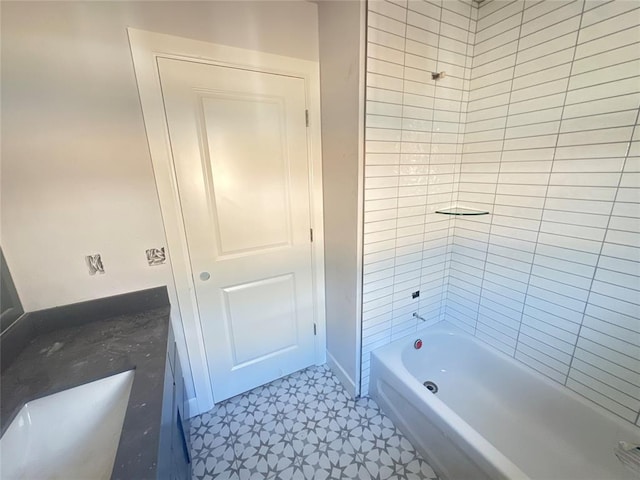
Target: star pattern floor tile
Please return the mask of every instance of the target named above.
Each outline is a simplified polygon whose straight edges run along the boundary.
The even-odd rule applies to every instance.
[[[212,411],[191,419],[190,436],[193,478],[199,480],[259,480],[263,479],[292,480],[323,480],[334,479],[393,480],[436,479],[435,473],[372,400],[367,398],[352,400],[327,366],[318,366],[301,371],[218,404]]]

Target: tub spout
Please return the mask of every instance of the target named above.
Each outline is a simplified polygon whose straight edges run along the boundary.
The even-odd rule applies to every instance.
[[[419,313],[415,312],[413,313],[413,317],[414,317],[424,322],[426,322],[426,319],[425,319],[419,315],[417,314]]]

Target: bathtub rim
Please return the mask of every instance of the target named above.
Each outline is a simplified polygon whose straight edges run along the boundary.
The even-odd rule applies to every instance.
[[[472,448],[482,463],[487,462],[507,478],[529,479],[528,475],[524,472],[497,448],[440,399],[423,387],[421,383],[407,368],[403,360],[403,352],[413,347],[413,342],[419,338],[423,340],[434,333],[462,337],[473,342],[485,351],[517,367],[524,374],[532,375],[543,382],[547,386],[579,403],[611,421],[634,436],[640,436],[640,427],[624,419],[557,382],[501,351],[494,348],[465,331],[445,320],[423,328],[411,335],[399,339],[372,351],[371,355],[387,370],[389,374],[394,376],[415,395],[425,402],[440,416],[441,422],[449,427],[457,440]],[[375,388],[374,381],[370,385],[370,390]],[[375,363],[372,358],[372,368]]]
[[[439,418],[435,419],[436,427],[462,447],[470,447],[471,451],[465,449],[465,453],[477,464],[486,464],[490,469],[494,469],[504,478],[526,480],[530,478],[518,467],[441,400],[423,387],[417,379],[407,370],[402,359],[402,350],[413,343],[409,340],[412,336],[397,340],[376,350],[372,351],[372,355],[387,372],[387,374],[396,377],[398,381],[408,388],[413,395],[418,397],[432,408]],[[453,336],[458,333],[467,334],[463,331],[448,323],[444,326],[439,323],[416,332],[417,336],[428,333],[445,333]],[[376,388],[375,381],[370,383],[370,389]],[[443,425],[447,426],[450,431],[444,432]],[[403,381],[408,377],[415,381]],[[372,367],[375,362],[372,358]]]

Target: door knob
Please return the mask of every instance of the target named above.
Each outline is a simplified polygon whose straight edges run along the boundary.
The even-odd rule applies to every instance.
[[[201,272],[199,276],[202,281],[206,281],[210,279],[210,275],[209,272]]]

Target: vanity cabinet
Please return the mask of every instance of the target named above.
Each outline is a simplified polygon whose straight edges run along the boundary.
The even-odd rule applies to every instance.
[[[159,443],[157,480],[189,480],[191,476],[191,468],[188,444],[188,425],[185,420],[184,407],[186,400],[186,395],[179,356],[178,357],[173,331],[170,324],[167,345],[167,354],[164,378],[162,418],[161,434]]]
[[[170,305],[165,286],[27,313],[0,335],[0,359],[2,388],[0,392],[0,424],[3,428],[10,424],[21,408],[30,401],[131,370],[135,371],[110,478],[114,480],[185,480],[191,477],[185,418],[185,391],[182,372],[170,323]]]

